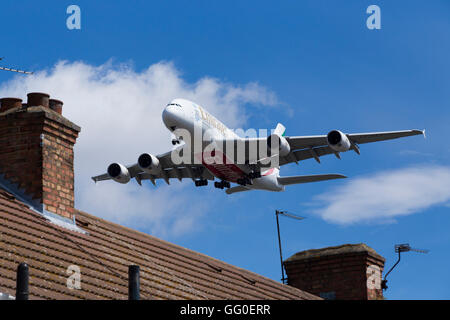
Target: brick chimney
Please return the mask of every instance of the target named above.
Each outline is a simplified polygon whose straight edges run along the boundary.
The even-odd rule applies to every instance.
[[[38,204],[37,210],[50,212],[71,219],[74,212],[74,169],[73,165],[74,157],[73,148],[81,128],[62,116],[62,101],[49,99],[49,95],[44,93],[29,93],[27,104],[22,104],[22,99],[12,98],[0,98],[0,178],[14,186],[27,198]]]
[[[326,299],[335,300],[372,300],[383,299],[383,293],[381,287],[381,282],[385,259],[365,244],[346,244],[340,246],[309,250],[300,252],[295,254],[286,260],[284,264],[288,280],[288,284]]]

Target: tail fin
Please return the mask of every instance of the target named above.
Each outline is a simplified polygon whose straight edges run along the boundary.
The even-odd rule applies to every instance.
[[[274,134],[276,134],[280,136],[283,136],[285,132],[286,129],[285,126],[280,123],[278,123],[274,131]]]
[[[287,185],[305,183],[315,182],[329,180],[345,178],[347,178],[346,176],[338,174],[324,174],[322,175],[313,175],[297,176],[279,177],[277,178],[279,183],[283,185]]]

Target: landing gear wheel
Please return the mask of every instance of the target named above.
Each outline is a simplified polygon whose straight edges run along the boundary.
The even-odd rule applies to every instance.
[[[204,179],[200,179],[202,180],[196,180],[195,182],[195,186],[198,187],[203,186],[207,186],[208,184],[208,180]]]
[[[251,172],[248,175],[249,178],[252,179],[261,178],[261,169],[256,165],[250,165]]]
[[[250,172],[248,175],[249,178],[252,179],[261,178],[261,172]]]
[[[219,182],[215,182],[214,185],[217,188],[222,189],[226,188],[230,188],[230,183],[227,181],[223,181],[223,180]]]
[[[237,179],[237,183],[240,185],[244,186],[248,184],[252,184],[250,179],[248,178],[240,178],[242,179]]]

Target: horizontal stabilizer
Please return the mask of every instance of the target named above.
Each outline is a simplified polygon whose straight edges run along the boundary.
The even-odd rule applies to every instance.
[[[235,186],[237,187],[233,187],[225,190],[227,191],[224,191],[228,194],[230,194],[240,192],[248,191],[251,190],[243,186]]]
[[[297,176],[279,177],[277,178],[279,183],[283,185],[287,185],[305,183],[315,182],[329,180],[345,178],[347,178],[346,176],[338,174],[324,174],[322,175],[311,175]]]

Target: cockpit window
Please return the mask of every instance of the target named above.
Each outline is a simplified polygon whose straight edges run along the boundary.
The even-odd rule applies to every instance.
[[[174,103],[170,103],[166,106],[171,106],[172,105],[177,106],[181,108],[182,106],[180,104]]]

